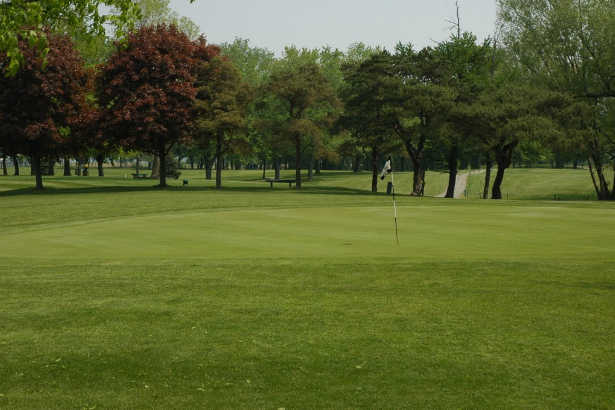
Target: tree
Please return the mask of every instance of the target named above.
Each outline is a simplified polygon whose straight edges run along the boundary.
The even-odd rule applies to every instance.
[[[399,44],[396,48],[392,78],[393,83],[389,87],[390,107],[388,111],[392,117],[392,129],[401,141],[412,161],[413,167],[413,189],[411,195],[416,196],[423,196],[426,182],[425,177],[426,168],[425,155],[428,145],[433,144],[445,125],[456,95],[453,89],[441,84],[442,72],[443,68],[432,48],[427,47],[418,52],[413,50],[411,45]]]
[[[544,84],[554,91],[572,94],[577,101],[591,108],[579,108],[579,118],[577,131],[567,133],[573,144],[584,152],[590,165],[590,173],[599,200],[615,199],[615,180],[612,185],[606,180],[605,168],[615,162],[615,143],[603,121],[611,116],[612,102],[615,97],[615,6],[615,0],[563,0],[555,2],[550,0],[498,0],[499,19],[505,42],[521,66],[525,68],[536,84]]]
[[[492,199],[502,199],[501,188],[506,169],[511,166],[514,152],[524,142],[535,141],[545,138],[556,138],[562,132],[556,121],[559,114],[569,106],[569,102],[564,95],[539,89],[509,78],[484,90],[474,103],[465,108],[463,118],[467,127],[475,132],[481,140],[484,147],[491,151],[498,168],[492,188]]]
[[[441,74],[438,79],[439,83],[452,89],[456,96],[451,108],[451,116],[448,120],[450,125],[446,133],[441,136],[440,143],[448,149],[447,162],[449,173],[449,182],[445,197],[454,198],[458,164],[461,150],[471,148],[472,136],[471,130],[464,131],[463,124],[455,124],[454,110],[460,109],[476,100],[481,91],[487,84],[489,73],[491,50],[488,42],[477,44],[475,35],[468,33],[461,33],[459,26],[457,35],[452,37],[447,41],[439,43],[435,50],[436,58],[440,63]]]
[[[44,32],[39,36],[45,36],[49,49],[46,59],[41,55],[36,45],[31,43],[24,38],[20,38],[18,44],[23,61],[23,66],[14,77],[8,77],[11,67],[11,57],[6,53],[0,54],[0,122],[2,126],[0,132],[0,147],[5,147],[13,153],[22,153],[31,156],[33,172],[36,177],[36,189],[43,189],[41,166],[41,158],[47,155],[61,152],[71,137],[71,126],[79,115],[84,102],[88,77],[82,60],[68,37]]]
[[[214,56],[210,61],[206,61],[199,67],[197,77],[197,94],[195,127],[197,138],[202,141],[202,145],[207,146],[211,140],[215,141],[216,173],[216,188],[220,189],[224,155],[234,151],[246,152],[251,148],[246,135],[241,130],[245,128],[246,109],[249,97],[246,83],[241,82],[241,75],[228,59]]]
[[[100,130],[100,112],[91,92],[93,89],[93,83],[95,75],[93,70],[86,70],[88,83],[87,87],[88,93],[84,98],[80,99],[78,108],[75,115],[71,119],[71,132],[65,139],[62,144],[60,151],[64,156],[64,176],[70,176],[70,161],[69,157],[77,158],[78,165],[80,167],[81,159],[95,156],[99,162],[99,176],[103,176],[102,165],[99,156],[104,151],[109,148],[110,143],[103,139]]]
[[[296,189],[301,189],[302,185],[301,172],[302,153],[308,138],[318,138],[323,132],[323,128],[332,121],[335,110],[339,102],[333,88],[316,63],[308,62],[295,65],[282,65],[272,74],[265,88],[273,97],[272,103],[278,105],[283,116],[280,126],[280,136],[293,142],[295,149]]]
[[[378,47],[372,47],[368,46],[363,43],[352,43],[342,57],[340,68],[342,76],[340,83],[340,87],[337,94],[342,94],[345,84],[344,75],[345,67],[358,66],[375,54],[385,51]],[[364,157],[363,149],[358,144],[359,141],[353,137],[351,132],[343,131],[338,134],[336,152],[343,158],[350,158],[353,172],[359,172],[363,155]]]
[[[390,55],[386,52],[381,52],[373,55],[361,63],[347,63],[344,67],[344,78],[345,84],[342,93],[345,108],[339,122],[340,127],[350,132],[358,146],[369,150],[371,157],[372,181],[372,192],[377,193],[379,166],[379,159],[390,147],[392,140],[394,119],[390,112],[391,102],[392,79],[394,69]]]
[[[199,50],[206,47],[203,39],[199,44],[193,42],[175,26],[160,25],[153,27],[143,27],[128,36],[124,45],[118,44],[117,49],[101,70],[97,83],[97,97],[102,110],[102,121],[106,135],[119,145],[130,150],[138,150],[158,155],[160,163],[160,187],[166,187],[166,156],[176,142],[189,140],[193,106],[196,94],[195,77]]]
[[[242,81],[248,85],[252,90],[263,90],[270,76],[276,61],[273,52],[267,49],[251,46],[249,40],[238,38],[231,43],[224,43],[220,44],[221,55],[229,59],[240,72]],[[274,166],[278,170],[277,177],[279,177],[279,158],[280,153],[271,135],[271,129],[267,128],[268,121],[264,121],[276,115],[276,113],[269,111],[276,106],[262,102],[267,96],[262,92],[255,92],[247,109],[245,125],[245,132],[255,155],[263,162],[263,179],[265,175],[265,170],[268,160],[272,160]]]

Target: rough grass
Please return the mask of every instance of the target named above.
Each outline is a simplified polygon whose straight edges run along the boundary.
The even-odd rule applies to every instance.
[[[117,169],[105,169],[105,178],[98,178],[96,169],[90,169],[90,177],[63,177],[61,168],[56,170],[57,177],[44,177],[44,186],[53,190],[72,189],[76,188],[85,189],[108,188],[151,188],[157,180],[133,180],[131,175],[135,169]],[[353,192],[371,192],[371,172],[362,171],[356,174],[348,171],[323,171],[321,175],[314,177],[313,181],[307,181],[307,174],[302,175],[305,189],[348,191]],[[224,170],[223,175],[223,183],[224,187],[251,189],[269,189],[269,185],[262,180],[262,171],[244,171]],[[34,185],[34,177],[29,176],[30,168],[21,168],[22,177],[0,177],[0,193],[10,191],[14,194],[24,192],[31,192]],[[192,170],[181,170],[181,176],[178,180],[168,179],[168,185],[181,188],[183,179],[189,180],[188,189],[211,188],[215,186],[215,180],[205,180],[204,171]],[[426,178],[427,182],[426,189],[426,196],[434,196],[445,190],[449,175],[438,172],[428,172]],[[399,193],[411,193],[412,173],[396,173],[396,185]],[[282,170],[281,178],[295,178],[295,170]],[[386,181],[379,183],[379,192],[386,192]],[[289,185],[275,184],[275,189],[287,189]],[[271,179],[274,175],[273,171],[268,170],[266,176]]]
[[[615,303],[614,210],[613,203],[550,201],[491,201],[400,198],[400,247],[393,243],[390,197],[361,192],[367,176],[331,172],[299,193],[280,185],[272,191],[253,172],[230,174],[227,189],[217,192],[191,175],[189,188],[151,189],[152,181],[123,180],[122,176],[48,179],[48,192],[31,195],[29,188],[0,195],[0,408],[184,408],[207,407],[244,408],[384,408],[419,407],[610,408],[615,400]],[[3,188],[13,181],[31,183],[30,177],[0,179]]]
[[[540,169],[512,168],[506,170],[502,189],[503,197],[510,199],[553,200],[596,200],[596,195],[588,169]],[[471,198],[477,198],[481,196],[484,185],[485,173],[471,175],[469,182],[469,193]],[[612,181],[612,170],[607,170],[608,181]],[[496,168],[493,168],[491,178],[491,184],[495,176]]]

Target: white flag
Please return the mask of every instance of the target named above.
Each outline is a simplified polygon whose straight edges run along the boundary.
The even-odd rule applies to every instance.
[[[390,158],[386,163],[380,175],[380,179],[383,180],[384,180],[386,176],[392,172],[391,162]]]

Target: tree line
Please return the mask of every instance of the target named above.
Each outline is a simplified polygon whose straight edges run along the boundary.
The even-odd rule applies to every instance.
[[[345,52],[327,47],[315,50],[287,47],[281,58],[242,39],[218,45],[208,44],[191,21],[168,15],[168,1],[140,1],[141,13],[137,25],[114,44],[104,42],[101,53],[91,40],[84,48],[70,32],[47,29],[36,35],[45,37],[46,52],[26,36],[19,35],[20,69],[15,71],[14,53],[0,53],[0,151],[4,156],[27,155],[31,160],[38,187],[42,189],[41,159],[65,157],[105,159],[120,150],[150,153],[158,159],[160,186],[164,186],[173,156],[201,163],[209,178],[215,164],[217,187],[221,187],[225,158],[272,168],[278,179],[282,162],[294,168],[297,188],[302,189],[302,169],[308,170],[308,178],[325,166],[349,167],[355,171],[364,168],[372,170],[372,191],[377,193],[378,173],[384,158],[390,155],[412,169],[412,196],[424,196],[427,169],[442,168],[450,175],[446,196],[453,197],[459,166],[486,167],[484,197],[500,199],[505,172],[515,161],[551,158],[559,167],[567,162],[586,163],[599,199],[615,199],[615,181],[607,181],[607,170],[615,164],[615,2],[611,0],[547,1],[499,0],[496,34],[481,42],[457,20],[454,34],[436,45],[417,49],[408,43],[400,43],[392,50],[355,43]]]

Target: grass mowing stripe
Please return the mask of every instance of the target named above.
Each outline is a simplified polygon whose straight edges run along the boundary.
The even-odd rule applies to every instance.
[[[160,267],[83,267],[35,272],[35,281],[24,280],[31,271],[20,267],[2,282],[3,298],[15,313],[2,313],[3,374],[0,383],[5,406],[42,407],[51,399],[55,406],[147,407],[217,406],[232,407],[394,407],[417,406],[453,407],[464,406],[499,407],[600,407],[610,402],[613,377],[609,370],[615,358],[610,342],[615,333],[612,285],[600,281],[613,275],[612,265],[520,264],[494,262],[479,265],[451,263],[358,264],[321,263],[294,266],[249,264]],[[597,281],[587,278],[601,272]]]

